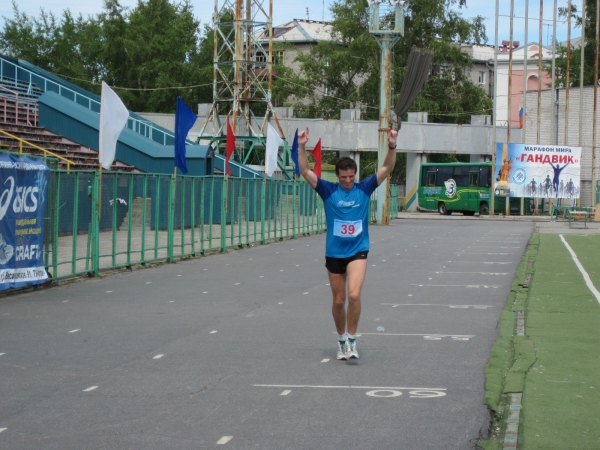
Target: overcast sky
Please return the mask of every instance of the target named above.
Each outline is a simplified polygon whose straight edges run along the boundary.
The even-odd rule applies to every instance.
[[[331,20],[331,14],[328,7],[333,4],[333,0],[274,0],[274,24],[279,25],[296,18],[307,19],[307,9],[310,20]],[[96,15],[102,11],[103,0],[18,0],[18,7],[20,11],[32,16],[38,17],[40,13],[41,3],[46,11],[60,16],[65,9],[69,9],[73,15]],[[494,43],[495,19],[495,0],[467,0],[467,7],[460,10],[464,18],[470,18],[481,14],[485,19],[489,45]],[[527,0],[515,0],[514,13],[514,39],[524,43],[524,28],[525,4]],[[529,23],[528,42],[537,42],[539,38],[539,1],[529,0]],[[499,12],[499,40],[509,40],[510,1],[501,0]],[[215,0],[192,0],[195,14],[203,24],[210,24]],[[543,0],[544,9],[543,44],[549,43],[552,36],[552,21],[554,0]],[[0,5],[0,29],[4,27],[4,18],[14,18],[10,0],[1,0]],[[567,39],[567,26],[565,22],[558,22],[557,27],[557,37],[561,42]],[[119,0],[123,6],[133,7],[137,4],[137,0]],[[581,35],[581,28],[573,28],[571,37],[577,37]],[[573,4],[581,10],[582,0],[573,0]],[[558,7],[567,6],[567,0],[558,0]],[[268,0],[264,0],[264,4],[268,6]]]

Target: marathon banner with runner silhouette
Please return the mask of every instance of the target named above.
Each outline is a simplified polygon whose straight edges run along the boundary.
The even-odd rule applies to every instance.
[[[508,197],[547,198],[558,199],[578,199],[580,194],[581,147],[496,143],[496,162],[494,179],[496,195]]]
[[[44,238],[44,220],[46,205],[46,199],[49,176],[49,169],[42,159],[23,156],[18,158],[6,153],[0,153],[0,290],[22,287],[33,284],[43,283],[48,277],[44,264],[43,252]]]

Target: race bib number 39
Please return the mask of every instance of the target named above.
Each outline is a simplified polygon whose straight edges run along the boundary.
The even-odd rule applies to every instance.
[[[362,233],[362,220],[354,221],[348,221],[334,220],[334,228],[333,232],[334,236],[345,237],[356,237]]]

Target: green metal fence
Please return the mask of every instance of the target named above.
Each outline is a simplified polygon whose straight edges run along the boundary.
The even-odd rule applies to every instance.
[[[97,276],[100,271],[159,261],[168,261],[246,246],[323,232],[326,227],[322,201],[306,182],[233,178],[226,179],[221,176],[195,177],[137,173],[103,172],[101,180],[99,172],[51,170],[45,228],[45,263],[53,278],[58,279],[81,275]],[[395,218],[393,207],[390,217]]]

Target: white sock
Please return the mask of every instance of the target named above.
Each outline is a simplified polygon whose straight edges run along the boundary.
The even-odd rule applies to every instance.
[[[355,340],[355,335],[348,335],[347,333],[347,339]]]
[[[346,338],[346,334],[342,335],[339,335],[339,339],[340,341],[344,341],[348,340]]]

